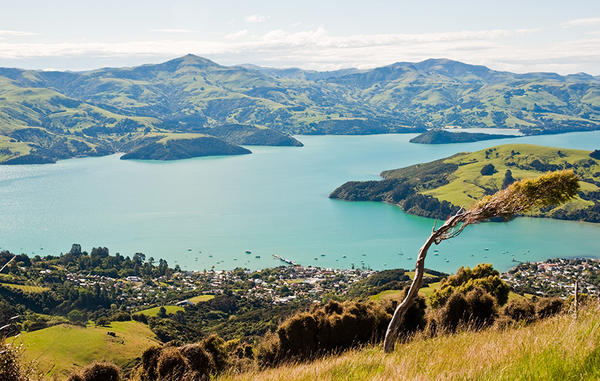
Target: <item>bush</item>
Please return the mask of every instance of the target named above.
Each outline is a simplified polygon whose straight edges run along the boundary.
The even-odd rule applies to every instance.
[[[142,381],[152,381],[158,378],[157,372],[157,368],[158,358],[161,351],[161,347],[154,346],[145,350],[142,355],[142,359],[141,363],[142,369],[141,377]]]
[[[544,318],[552,316],[561,312],[562,311],[564,302],[558,298],[540,298],[536,304],[536,311],[538,318]]]
[[[365,344],[379,341],[383,338],[394,306],[390,304],[387,311],[382,304],[371,302],[343,302],[331,301],[325,305],[313,307],[312,311],[299,313],[289,318],[280,325],[277,331],[277,341],[270,336],[266,343],[259,346],[258,355],[260,363],[265,364],[277,362],[284,360],[299,360],[312,358],[319,355],[343,350]],[[421,319],[416,323],[411,321],[405,323],[406,329],[415,329],[415,326],[422,329],[425,325],[424,315],[424,300],[420,299],[406,320],[416,317]]]
[[[508,302],[504,309],[504,315],[509,317],[516,321],[530,322],[534,320],[536,316],[534,304],[529,300],[525,298],[517,298]]]
[[[121,380],[120,370],[117,366],[111,363],[103,362],[94,362],[81,370],[80,372],[72,374],[68,379],[70,381],[117,381]]]
[[[495,300],[488,292],[478,287],[471,290],[465,295],[461,291],[456,291],[450,296],[445,304],[434,317],[438,320],[433,326],[438,326],[445,331],[454,332],[461,326],[478,329],[491,325],[495,320],[497,316],[497,309]]]
[[[280,354],[280,342],[278,334],[270,333],[262,340],[258,344],[256,350],[256,356],[259,366],[263,367],[266,366],[273,366],[281,361]]]
[[[181,380],[186,370],[186,361],[177,347],[168,347],[162,350],[158,358],[156,372],[158,374],[159,380]]]
[[[112,321],[131,321],[132,319],[131,315],[127,312],[123,311],[119,311],[115,313],[110,317],[111,322]]]
[[[589,156],[595,159],[600,160],[600,150],[593,150],[595,151],[591,152]]]
[[[480,288],[475,288],[467,293],[466,300],[469,310],[469,323],[473,325],[473,328],[479,328],[490,325],[493,323],[497,315],[497,310],[495,300],[489,293]]]
[[[454,292],[448,299],[440,312],[438,324],[441,328],[447,331],[452,332],[456,331],[459,325],[467,320],[468,314],[468,305],[466,299],[462,293],[458,292]]]
[[[14,348],[4,342],[0,335],[0,380],[7,381],[25,381],[29,379],[20,364],[20,353]]]
[[[211,376],[219,373],[228,368],[229,364],[229,355],[224,348],[224,341],[217,336],[213,335],[197,343],[184,345],[179,347],[173,346],[169,346],[161,348],[157,347],[152,347],[146,350],[142,355],[141,367],[138,371],[142,381],[148,381],[195,380],[208,380]]]
[[[80,311],[76,309],[74,309],[69,312],[67,316],[68,320],[72,323],[81,325],[86,323],[87,321],[87,315],[83,312]]]
[[[487,164],[483,166],[480,172],[482,176],[490,176],[497,172],[493,164]]]
[[[491,264],[480,264],[471,269],[468,267],[460,267],[456,274],[448,277],[441,282],[440,288],[434,291],[430,298],[431,305],[434,307],[442,307],[454,292],[460,292],[464,294],[473,289],[479,287],[486,291],[494,297],[498,305],[504,305],[507,301],[510,288],[500,277],[499,272],[493,268]]]

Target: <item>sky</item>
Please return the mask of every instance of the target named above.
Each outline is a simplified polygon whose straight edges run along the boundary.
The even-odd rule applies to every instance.
[[[600,0],[439,1],[433,0],[410,1],[350,0],[339,1],[287,0],[256,1],[200,0],[134,0],[70,1],[58,0],[14,1],[0,0],[0,66],[47,70],[87,70],[106,66],[117,67],[161,62],[190,53],[205,57],[224,65],[251,64],[274,67],[298,67],[306,69],[327,70],[351,67],[371,68],[403,61],[415,62],[431,58],[447,58],[514,72],[548,71],[563,74],[582,72],[600,76]]]

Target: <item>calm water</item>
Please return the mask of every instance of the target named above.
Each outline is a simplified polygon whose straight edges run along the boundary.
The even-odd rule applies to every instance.
[[[202,158],[171,162],[120,161],[117,156],[66,160],[54,165],[0,166],[0,248],[31,254],[55,254],[69,250],[71,243],[77,242],[87,249],[101,245],[125,255],[142,252],[157,259],[162,258],[188,269],[227,269],[239,266],[258,268],[281,264],[271,256],[276,253],[300,263],[345,268],[364,265],[374,268],[413,267],[416,251],[432,229],[433,220],[407,215],[397,207],[373,202],[347,202],[327,199],[328,193],[347,180],[376,179],[380,171],[444,157],[460,151],[471,151],[512,141],[584,149],[600,148],[600,131],[449,145],[423,145],[407,143],[414,135],[341,136],[300,136],[306,147],[250,147],[255,154],[233,157]],[[505,270],[513,265],[512,259],[535,260],[558,256],[600,256],[600,225],[542,219],[521,218],[505,224],[491,223],[468,227],[461,237],[441,243],[438,257],[431,251],[426,266],[452,272],[462,265],[473,265],[485,261]]]

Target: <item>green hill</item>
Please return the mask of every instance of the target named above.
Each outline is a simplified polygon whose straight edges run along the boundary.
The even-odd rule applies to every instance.
[[[409,140],[411,143],[428,144],[437,144],[458,143],[473,142],[486,140],[512,138],[517,137],[514,135],[492,134],[484,133],[453,132],[436,129],[432,129],[417,136]]]
[[[125,322],[112,322],[109,327],[85,327],[63,324],[31,332],[22,333],[14,339],[15,343],[22,343],[26,360],[33,361],[49,380],[55,375],[58,379],[64,379],[75,369],[79,369],[94,361],[110,361],[122,367],[131,366],[136,358],[140,357],[145,349],[158,343],[152,331],[144,324],[133,321]]]
[[[573,315],[561,315],[521,327],[504,329],[493,328],[477,332],[467,331],[432,338],[418,337],[408,343],[398,345],[393,353],[385,354],[380,347],[369,347],[306,363],[284,365],[277,368],[236,375],[223,376],[217,380],[345,380],[540,380],[597,380],[600,376],[600,332],[597,328],[600,324],[600,318],[595,303],[575,320]]]
[[[590,151],[554,148],[523,144],[508,144],[494,147],[471,153],[460,153],[447,158],[431,162],[382,172],[382,181],[349,182],[334,190],[329,197],[353,201],[367,200],[388,202],[399,205],[408,213],[438,218],[446,218],[460,207],[468,207],[485,195],[492,194],[518,179],[535,177],[545,172],[563,169],[573,169],[580,177],[581,192],[576,199],[558,208],[534,211],[533,215],[554,218],[600,222],[600,160],[593,158]]]
[[[124,146],[147,133],[202,133],[221,138],[231,144],[258,144],[297,145],[287,134],[364,134],[398,132],[422,132],[427,128],[448,126],[471,127],[507,127],[520,129],[527,134],[551,133],[596,129],[600,127],[600,78],[583,74],[563,76],[551,73],[514,74],[443,59],[432,59],[416,63],[402,62],[370,70],[347,69],[331,72],[317,72],[298,69],[271,69],[252,66],[224,66],[201,57],[187,55],[164,63],[126,68],[107,68],[83,72],[55,72],[0,68],[0,162],[25,163],[42,163],[75,156],[103,155],[123,151]],[[250,133],[240,126],[252,126],[255,130]],[[225,132],[217,130],[228,125]]]

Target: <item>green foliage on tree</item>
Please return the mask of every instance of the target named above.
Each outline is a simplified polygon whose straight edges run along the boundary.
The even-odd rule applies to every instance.
[[[513,183],[505,189],[497,192],[478,201],[468,210],[460,211],[445,221],[443,225],[438,228],[434,227],[430,235],[420,250],[417,259],[413,281],[404,300],[399,304],[394,313],[387,330],[384,342],[384,349],[387,353],[392,351],[399,334],[400,325],[407,311],[413,304],[423,283],[425,260],[429,248],[434,244],[439,244],[445,240],[456,237],[469,225],[485,221],[494,218],[511,219],[534,208],[541,208],[559,205],[572,199],[576,196],[579,189],[579,177],[571,170],[562,170],[554,172],[550,172],[533,179],[526,179]],[[483,285],[492,286],[499,281],[494,283],[494,275],[487,269],[483,268],[480,275],[491,276],[490,282],[480,281]],[[500,291],[496,296],[501,304],[504,299]],[[456,281],[460,281],[464,277],[463,273]]]
[[[450,276],[442,280],[440,288],[433,291],[430,300],[432,307],[439,307],[443,306],[451,295],[456,292],[464,294],[476,288],[481,288],[493,296],[499,305],[503,305],[507,302],[510,288],[500,277],[500,273],[493,268],[491,264],[480,264],[471,269],[468,267],[461,267],[456,274]]]

